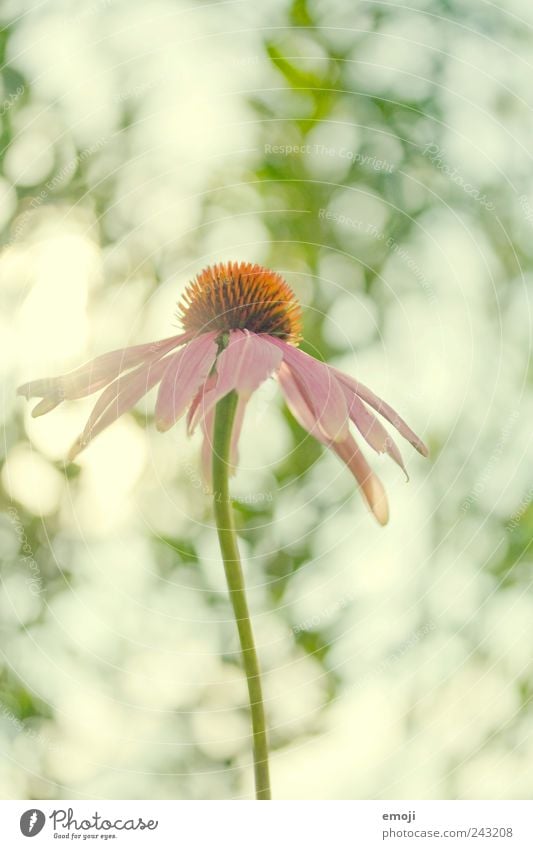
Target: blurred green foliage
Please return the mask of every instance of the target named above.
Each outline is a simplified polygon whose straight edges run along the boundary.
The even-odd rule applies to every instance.
[[[264,263],[285,272],[306,303],[303,349],[328,361],[344,356],[347,347],[328,330],[328,319],[341,291],[329,285],[324,266],[343,267],[343,286],[354,299],[368,297],[375,307],[375,325],[356,351],[362,357],[390,332],[391,315],[402,292],[424,300],[413,266],[405,272],[399,296],[391,269],[391,245],[407,248],[410,257],[436,209],[451,210],[469,222],[479,244],[490,247],[490,277],[478,312],[488,315],[489,339],[499,326],[512,322],[515,294],[531,271],[531,239],[510,237],[516,225],[516,203],[510,179],[488,166],[477,185],[495,201],[497,215],[476,203],[458,184],[448,180],[423,151],[428,144],[447,146],[450,137],[449,66],[455,30],[434,16],[475,26],[481,43],[485,34],[496,34],[500,11],[483,6],[483,17],[453,2],[428,3],[434,43],[410,47],[424,55],[423,70],[410,91],[403,75],[400,95],[394,73],[372,79],[371,45],[390,40],[392,60],[394,37],[388,33],[408,12],[394,5],[360,4],[346,16],[340,6],[331,21],[317,3],[290,2],[275,25],[262,28],[261,85],[246,86],[246,74],[242,75],[243,100],[254,127],[254,153],[205,167],[205,185],[192,227],[179,242],[143,257],[143,241],[127,246],[129,268],[146,275],[146,303],[160,289],[166,270],[180,253],[196,259],[209,254],[211,226],[222,216],[233,221],[250,214],[259,221],[268,244]],[[441,550],[451,562],[457,550],[472,560],[471,581],[480,580],[478,621],[474,606],[439,623],[439,637],[452,641],[459,635],[465,658],[484,656],[483,597],[522,592],[531,606],[531,548],[533,512],[527,481],[517,477],[515,497],[495,512],[487,502],[490,481],[463,511],[461,507],[474,489],[502,426],[494,409],[488,425],[478,408],[482,388],[453,421],[438,421],[428,434],[434,465],[424,521],[428,544],[408,598],[398,597],[398,621],[414,606],[407,634],[392,632],[383,642],[380,657],[358,658],[347,675],[339,662],[336,641],[365,616],[360,601],[338,606],[334,618],[323,616],[309,628],[296,627],[291,591],[295,575],[315,562],[320,523],[287,544],[266,545],[278,517],[276,499],[234,503],[238,530],[249,559],[262,572],[265,608],[274,610],[292,644],[315,664],[321,685],[321,706],[311,721],[272,728],[273,747],[281,749],[320,730],[332,706],[351,682],[364,679],[366,664],[378,668],[410,632],[440,616],[434,593],[442,576]],[[181,749],[126,767],[165,777],[154,785],[156,795],[241,794],[243,754],[208,756],[192,725],[194,712],[208,710],[203,703],[171,712],[181,723]],[[103,177],[95,180],[93,158],[83,159],[80,145],[72,178],[47,190],[48,175],[35,185],[17,186],[17,208],[4,230],[4,245],[9,249],[17,219],[43,191],[42,208],[88,207],[96,222],[91,232],[102,250],[114,246],[115,234],[128,229],[115,208],[121,191],[120,168],[114,161]],[[32,623],[0,625],[7,647],[16,634],[46,627],[51,601],[81,580],[75,575],[79,543],[64,534],[60,509],[42,519],[17,503],[16,510],[45,587]],[[180,533],[146,533],[160,580],[197,590],[217,622],[227,604],[204,571],[197,533]],[[277,490],[293,494],[312,483],[323,452],[282,409],[291,446],[272,471]],[[28,685],[7,651],[1,673],[0,703],[20,720],[52,721],[61,707],[61,693],[53,708]],[[22,84],[25,92],[1,118],[0,163],[9,152],[14,136],[13,122],[35,99],[33,84],[8,58],[10,39],[17,33],[17,22],[3,27],[0,48],[4,100]],[[354,214],[370,200],[382,210],[376,236],[351,232],[321,214],[352,194]],[[461,795],[456,779],[465,765],[495,743],[495,728],[489,724],[474,752],[451,750],[436,786],[439,795]],[[99,160],[113,152],[126,160],[145,97],[136,102],[116,101],[118,132]],[[355,131],[351,160],[334,155],[287,155],[278,148],[329,145],[341,126]],[[515,679],[521,707],[500,720],[509,733],[526,718],[531,737],[531,668],[526,666]],[[6,419],[3,455],[19,441],[28,445],[23,409],[17,404]],[[40,767],[43,781],[29,780],[27,793],[68,795],[70,790],[46,772],[45,758]],[[411,704],[403,716],[406,739],[433,715],[418,716],[416,680]],[[83,482],[79,466],[54,461],[75,499]],[[220,650],[229,666],[238,663],[227,627],[221,626]],[[501,120],[518,105],[512,93],[495,99],[495,115]],[[335,515],[347,499],[343,486],[318,509]],[[3,559],[5,577],[21,570],[19,549]],[[226,770],[198,788],[187,776]],[[521,374],[529,351],[517,342],[516,373]],[[21,732],[6,719],[6,746]],[[482,421],[484,446],[475,447],[477,417]],[[504,19],[508,38],[521,37],[511,19]],[[348,505],[358,520],[364,509],[353,497]],[[3,490],[0,495],[3,514],[14,500]],[[457,527],[457,549],[446,549],[448,538]],[[151,424],[151,414],[135,413],[135,421]],[[371,160],[391,163],[391,170],[367,165]],[[212,512],[206,498],[202,520],[208,523]],[[122,284],[112,276],[105,284],[108,291]],[[379,796],[379,788],[369,783],[366,793]],[[531,404],[530,373],[524,404]],[[440,462],[441,453],[452,450],[452,460]],[[443,348],[453,348],[453,327]],[[116,784],[101,790],[119,796]],[[431,281],[434,266],[423,269]],[[437,287],[437,300],[447,298]],[[417,390],[417,376],[408,378]],[[501,488],[508,486],[503,470]]]

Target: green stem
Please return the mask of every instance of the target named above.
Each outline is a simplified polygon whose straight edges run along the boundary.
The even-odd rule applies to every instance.
[[[248,606],[229,492],[229,460],[232,431],[238,399],[237,393],[232,391],[218,402],[215,413],[212,468],[213,474],[214,508],[220,547],[231,601],[237,625],[248,689],[252,723],[256,798],[262,800],[271,799],[268,757],[268,745],[259,665]]]

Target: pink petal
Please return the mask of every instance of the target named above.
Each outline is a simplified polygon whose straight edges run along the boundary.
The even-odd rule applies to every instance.
[[[215,411],[214,404],[210,408],[201,419],[203,432],[204,436],[202,445],[201,460],[203,478],[208,487],[212,487],[213,438]],[[238,461],[238,442],[241,433],[247,401],[244,397],[239,396],[231,438],[229,463],[230,461],[230,475],[234,474]]]
[[[294,378],[290,369],[286,363],[282,362],[278,372],[278,380],[288,407],[294,417],[301,427],[318,440],[324,444],[329,445],[330,441],[321,431],[318,426],[316,417]]]
[[[218,401],[232,390],[236,390],[243,398],[248,399],[253,391],[278,368],[282,360],[281,354],[269,344],[270,337],[238,330],[231,332],[228,345],[219,355],[216,365],[216,377],[214,381],[210,376],[198,395],[194,398],[188,421],[189,430],[193,431],[201,416],[205,416],[215,406]]]
[[[204,435],[202,446],[201,459],[202,471],[204,480],[208,487],[212,489],[212,464],[213,442],[214,410],[211,410],[202,420],[202,428]]]
[[[341,383],[345,385],[392,424],[404,438],[408,440],[418,452],[427,457],[429,453],[428,449],[424,443],[409,427],[394,409],[383,400],[372,392],[369,388],[337,369],[332,367],[332,369]]]
[[[68,457],[71,461],[102,431],[122,415],[129,410],[160,380],[173,357],[169,356],[148,364],[144,364],[126,375],[122,375],[109,385],[99,398],[88,420],[83,432],[71,448]]]
[[[42,399],[32,410],[31,414],[33,418],[35,418],[47,413],[54,409],[60,404],[62,399],[52,395],[42,398]]]
[[[181,416],[197,391],[199,386],[204,382],[212,368],[217,355],[216,332],[209,332],[201,335],[187,344],[183,350],[172,356],[170,365],[162,379],[158,394],[155,411],[157,428],[161,431],[169,429]]]
[[[206,385],[200,390],[200,397],[196,396],[191,404],[194,408],[191,412],[189,428],[190,433],[194,432],[197,425],[207,416],[211,413],[218,402],[226,393],[220,391],[217,387],[215,382],[215,385],[208,388]]]
[[[345,441],[330,444],[332,448],[339,457],[349,468],[357,480],[365,500],[371,511],[381,525],[387,525],[389,515],[387,497],[382,483],[372,470],[352,437],[350,436]]]
[[[196,394],[191,403],[188,410],[186,419],[187,429],[187,433],[190,437],[192,435],[205,410],[205,399],[210,392],[216,385],[216,373],[211,373]]]
[[[231,332],[227,347],[222,351],[217,363],[217,393],[220,398],[227,394],[234,389],[241,395],[247,398],[278,368],[282,360],[282,353],[267,342],[270,337],[266,337],[246,331],[235,330]]]
[[[28,398],[36,396],[47,400],[47,404],[39,403],[33,411],[33,416],[41,415],[52,409],[64,399],[72,400],[90,395],[107,385],[121,373],[138,365],[143,362],[150,362],[161,357],[169,351],[185,342],[191,334],[182,334],[153,342],[116,350],[102,355],[67,374],[53,378],[46,378],[28,382],[20,386],[16,392]]]
[[[239,459],[238,444],[242,429],[246,407],[248,402],[242,395],[239,395],[231,437],[230,454],[230,458],[229,459],[231,467],[230,474],[234,474]]]
[[[370,446],[379,453],[386,453],[402,468],[408,480],[407,470],[406,471],[400,451],[392,438],[377,418],[367,408],[358,396],[346,389],[350,416],[362,435]]]
[[[318,427],[326,438],[340,443],[346,439],[349,433],[349,417],[344,392],[330,367],[288,344],[273,337],[269,337],[269,342],[282,350],[284,361],[290,369],[294,380],[298,386],[300,393],[305,399],[316,420]]]

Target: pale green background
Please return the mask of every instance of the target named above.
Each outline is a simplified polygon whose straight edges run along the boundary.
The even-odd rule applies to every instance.
[[[532,122],[533,9],[525,0],[411,3],[347,2],[201,3],[104,0],[87,3],[3,2],[0,215],[4,245],[0,258],[3,406],[0,625],[0,796],[9,798],[242,798],[253,793],[246,700],[209,504],[199,479],[199,439],[187,439],[183,423],[162,436],[152,424],[153,397],[107,431],[72,466],[62,463],[93,402],[73,402],[34,422],[14,389],[20,381],[68,370],[99,352],[175,333],[175,304],[188,280],[207,263],[231,258],[260,262],[282,272],[303,301],[307,349],[355,375],[394,405],[431,446],[429,462],[403,443],[411,483],[386,458],[370,457],[390,492],[391,523],[384,531],[368,516],[348,471],[299,430],[283,407],[275,382],[264,385],[250,407],[242,440],[240,472],[234,482],[241,544],[263,669],[273,750],[273,785],[276,798],[531,798],[533,776],[531,531],[533,526],[531,463],[530,287],[533,247]],[[297,152],[272,152],[275,146],[299,145]]]

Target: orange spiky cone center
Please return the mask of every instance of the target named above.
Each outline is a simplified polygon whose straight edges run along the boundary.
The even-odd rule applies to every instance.
[[[279,274],[256,264],[228,262],[205,268],[186,289],[179,307],[179,316],[185,330],[199,333],[217,330],[224,332],[237,329],[245,329],[255,333],[268,334],[298,345],[301,335],[301,308],[289,286]]]

